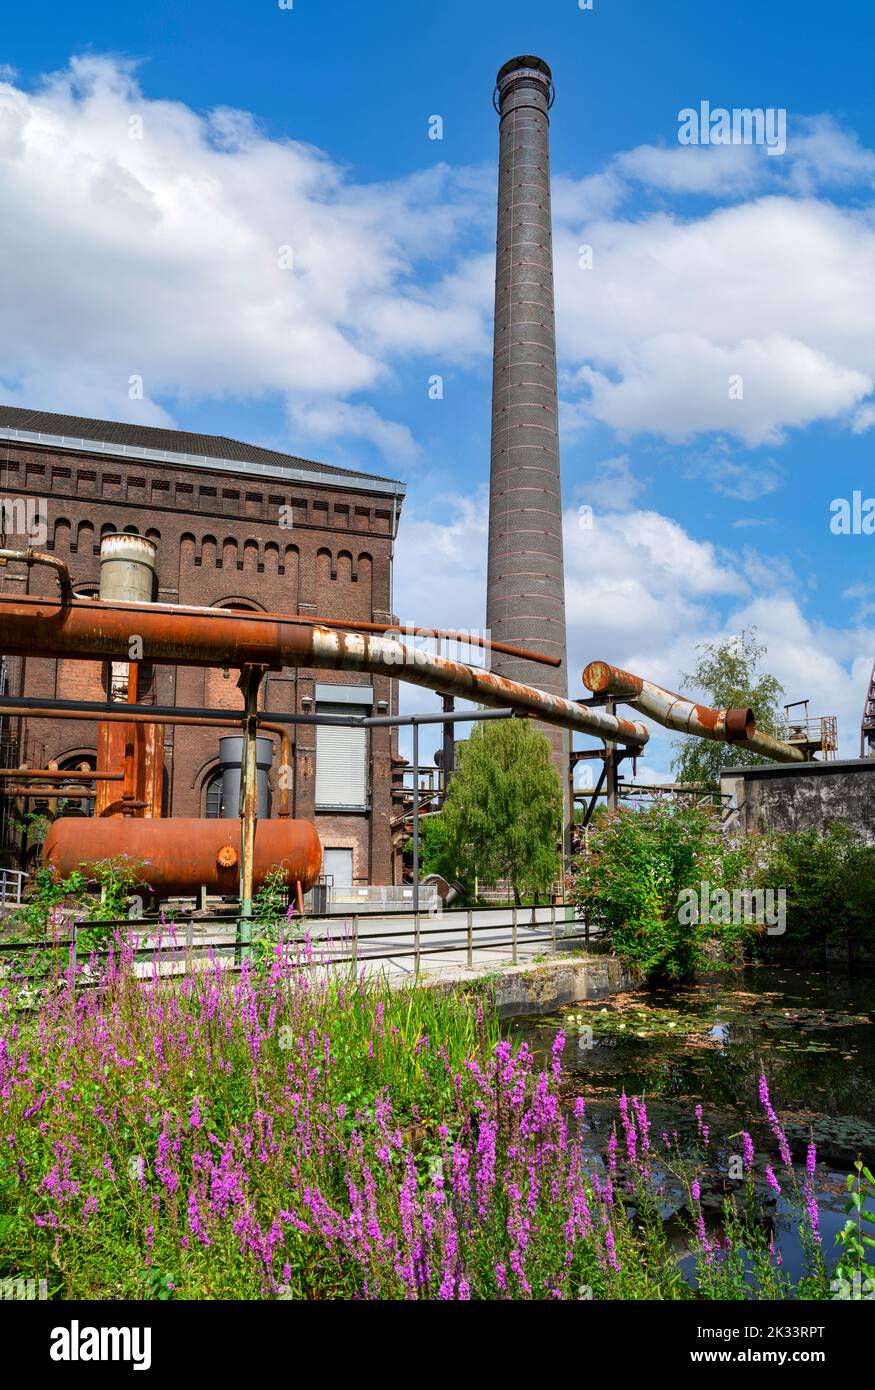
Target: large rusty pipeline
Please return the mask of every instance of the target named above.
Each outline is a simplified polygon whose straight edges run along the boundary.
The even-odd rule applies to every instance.
[[[458,645],[475,647],[554,668],[561,665],[561,658],[530,649],[498,641],[479,633],[452,629],[430,628],[407,624],[400,627],[393,622],[350,621],[319,616],[296,618],[290,616],[286,621],[295,621],[305,624],[356,632],[363,632],[375,634],[401,634],[402,639],[413,637],[433,638],[437,641],[448,641]]]
[[[204,885],[209,893],[236,898],[239,892],[241,828],[240,821],[186,818],[158,819],[70,818],[60,818],[50,825],[43,847],[43,864],[53,865],[64,877],[82,865],[92,865],[123,853],[143,866],[143,880],[159,898],[190,893],[193,885]],[[284,870],[286,885],[293,888],[300,881],[304,893],[312,887],[321,872],[322,848],[314,825],[302,820],[259,820],[255,828],[252,880],[255,891],[262,886],[268,873],[277,865]]]
[[[753,711],[749,709],[717,709],[699,704],[642,678],[602,661],[593,661],[583,671],[583,684],[594,693],[611,697],[627,703],[634,709],[668,728],[706,739],[731,743],[774,760],[784,762],[805,761],[800,750],[756,729]]]
[[[177,605],[111,603],[76,598],[67,606],[39,596],[0,596],[0,649],[9,654],[51,655],[90,659],[127,659],[132,636],[142,639],[142,659],[157,663],[241,668],[249,664],[277,670],[287,667],[345,670],[381,674],[493,707],[512,707],[549,723],[632,747],[643,747],[650,735],[645,725],[579,705],[560,696],[420,651],[388,638],[327,629],[281,615],[245,613]]]

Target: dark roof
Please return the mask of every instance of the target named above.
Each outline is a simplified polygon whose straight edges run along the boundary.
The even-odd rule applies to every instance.
[[[275,467],[279,470],[294,469],[352,479],[365,478],[398,486],[398,480],[328,465],[221,436],[110,421],[32,410],[0,404],[0,428],[11,429],[66,438],[73,446],[73,441],[85,440],[179,454],[186,454],[219,461],[227,460],[241,465],[254,464],[262,471]]]

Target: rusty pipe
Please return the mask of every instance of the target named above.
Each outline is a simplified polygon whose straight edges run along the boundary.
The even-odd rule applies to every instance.
[[[55,569],[60,589],[62,603],[69,603],[73,596],[72,580],[67,565],[57,557],[28,547],[26,550],[0,549],[0,567],[12,562],[23,563],[29,568],[37,564]]]
[[[100,705],[93,709],[56,709],[48,706],[9,704],[0,697],[0,715],[24,717],[30,719],[69,719],[86,721],[92,720],[128,723],[170,723],[185,726],[228,728],[238,727],[243,714],[238,719],[162,713],[159,721],[152,713],[145,712],[152,707],[139,707],[138,711],[123,712],[127,707],[119,703],[117,712]],[[90,774],[90,780],[101,780],[96,774]],[[123,780],[124,774],[120,773],[117,778]]]
[[[560,667],[561,658],[499,641],[477,634],[456,630],[421,627],[407,624],[400,628],[396,623],[380,622],[348,621],[317,616],[303,618],[290,616],[288,620],[308,625],[315,625],[329,628],[376,634],[400,633],[402,637],[421,636],[450,641],[489,650],[552,667]]]
[[[280,763],[278,771],[278,802],[277,819],[288,819],[290,815],[290,782],[292,771],[291,734],[289,726],[268,722],[258,717],[258,726],[260,730],[278,734],[280,739]]]
[[[90,770],[86,772],[19,768],[17,769],[0,769],[0,780],[15,779],[56,780],[67,782],[74,781],[91,782],[89,781],[118,782],[124,780],[124,772],[106,773],[99,773]]]
[[[781,762],[805,761],[800,750],[767,734],[757,731],[752,709],[731,709],[719,710],[699,704],[635,675],[601,661],[593,661],[583,671],[583,684],[593,692],[621,700],[664,726],[682,733],[712,740],[730,743]]]
[[[77,599],[64,608],[38,596],[0,596],[0,649],[9,654],[39,654],[87,659],[127,658],[131,636],[139,636],[143,642],[142,659],[158,663],[241,668],[251,664],[275,670],[287,667],[350,670],[381,674],[493,707],[508,706],[552,724],[638,748],[649,740],[647,726],[579,705],[562,697],[475,668],[407,648],[398,641],[303,624],[299,618],[174,605],[111,603]]]
[[[17,787],[6,790],[0,789],[0,795],[9,799],[24,798],[37,798],[56,801],[77,801],[86,799],[95,800],[98,791],[76,786],[68,789],[61,787],[48,788],[44,787]],[[145,806],[144,802],[127,803],[137,807]]]

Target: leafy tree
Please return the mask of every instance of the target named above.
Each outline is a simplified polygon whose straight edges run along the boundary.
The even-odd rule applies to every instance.
[[[756,628],[751,628],[722,643],[710,643],[701,645],[695,672],[683,674],[684,689],[691,687],[704,693],[706,703],[717,708],[752,708],[758,731],[777,736],[782,722],[781,698],[783,690],[777,678],[760,670],[760,662],[767,649],[756,640]],[[700,784],[718,789],[721,770],[769,760],[736,745],[695,738],[684,738],[675,745],[673,767],[679,781]]]
[[[554,883],[560,868],[562,794],[559,774],[552,762],[549,740],[527,720],[510,719],[477,723],[469,740],[459,747],[459,760],[441,815],[448,854],[463,878],[475,875],[490,886],[502,880],[510,881],[517,904],[525,895],[540,896]]]
[[[421,876],[436,874],[450,881],[460,877],[459,866],[447,841],[446,823],[441,813],[421,817],[419,831],[419,866]],[[413,840],[411,836],[405,847],[407,851],[412,851]]]

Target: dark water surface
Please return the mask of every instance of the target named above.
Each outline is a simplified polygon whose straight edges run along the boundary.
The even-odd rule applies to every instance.
[[[579,1094],[587,1099],[585,1145],[598,1156],[607,1144],[621,1092],[646,1100],[655,1147],[660,1148],[662,1133],[678,1133],[683,1148],[697,1146],[696,1104],[700,1102],[711,1136],[702,1186],[718,1212],[731,1154],[740,1152],[740,1141],[726,1138],[744,1127],[754,1136],[758,1173],[769,1160],[779,1172],[776,1144],[763,1120],[756,1090],[761,1069],[768,1077],[772,1101],[784,1125],[796,1161],[804,1168],[806,1146],[813,1136],[818,1152],[816,1183],[825,1256],[832,1261],[835,1235],[844,1223],[845,1177],[858,1155],[872,1167],[875,1156],[875,976],[846,977],[756,964],[673,990],[642,989],[564,1008],[549,1016],[512,1020],[508,1032],[523,1036],[540,1057],[547,1059],[558,1029],[568,1037],[563,1055],[564,1090],[569,1102]],[[785,1266],[794,1276],[802,1270],[795,1218],[782,1197],[774,1200],[764,1187]]]

